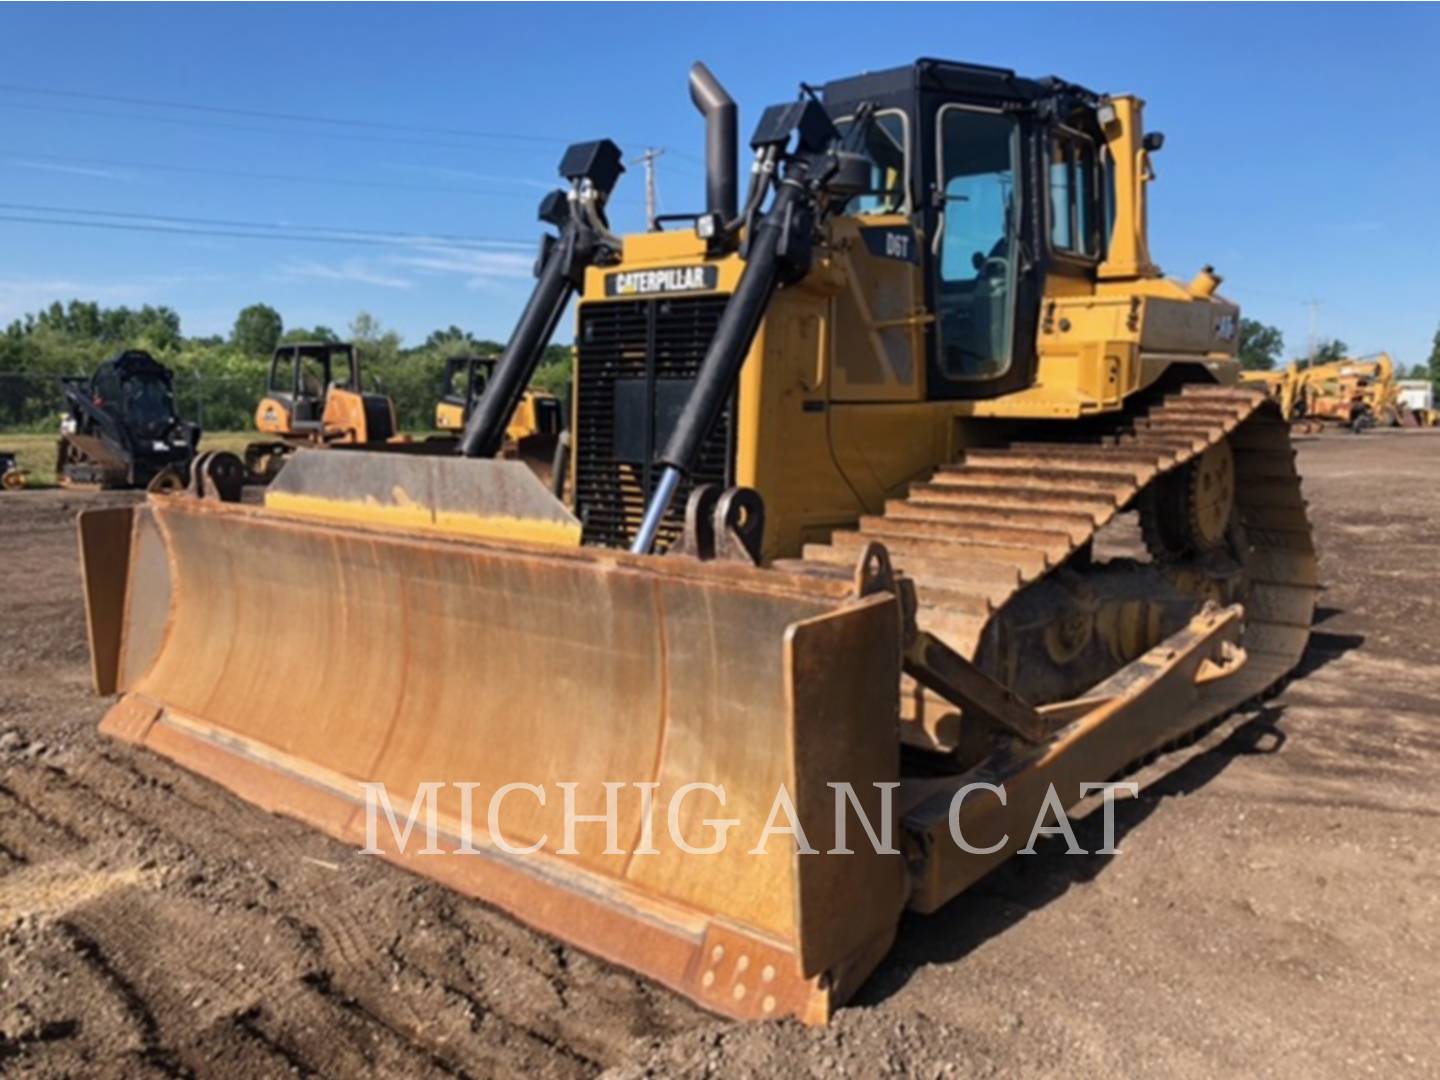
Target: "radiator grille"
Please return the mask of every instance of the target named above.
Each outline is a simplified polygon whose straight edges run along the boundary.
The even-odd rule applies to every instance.
[[[629,546],[659,472],[650,465],[669,428],[656,414],[656,397],[672,404],[696,376],[727,300],[726,295],[693,298],[589,303],[581,306],[577,347],[577,393],[575,499],[586,543],[618,548]],[[733,398],[704,445],[693,482],[733,484]],[[664,550],[679,536],[691,483],[684,482],[661,527],[656,550]],[[616,446],[638,448],[619,455]]]

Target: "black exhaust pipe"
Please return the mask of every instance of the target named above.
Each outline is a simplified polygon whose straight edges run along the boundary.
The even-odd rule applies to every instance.
[[[738,151],[738,111],[735,103],[704,63],[697,61],[690,70],[689,87],[692,101],[706,119],[706,200],[708,212],[719,215],[728,223],[738,214]]]

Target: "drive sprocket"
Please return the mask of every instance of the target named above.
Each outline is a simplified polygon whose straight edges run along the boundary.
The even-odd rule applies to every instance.
[[[1173,561],[1220,550],[1225,546],[1235,508],[1235,478],[1234,457],[1229,440],[1214,444],[1188,463],[1159,478],[1145,493],[1139,504],[1139,515],[1145,544],[1152,557],[1161,561]]]

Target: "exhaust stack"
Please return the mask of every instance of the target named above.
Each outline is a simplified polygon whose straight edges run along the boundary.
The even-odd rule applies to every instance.
[[[690,70],[689,87],[692,101],[706,120],[706,197],[707,211],[721,216],[724,221],[732,221],[738,214],[737,144],[738,118],[737,106],[705,64],[697,61]]]

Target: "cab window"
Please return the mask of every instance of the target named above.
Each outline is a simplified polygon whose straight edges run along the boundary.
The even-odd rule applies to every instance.
[[[329,367],[326,356],[303,352],[300,357],[300,392],[302,396],[313,398],[322,398],[326,392]]]
[[[1012,319],[1017,260],[1019,213],[1017,190],[1018,125],[1014,118],[999,112],[947,105],[939,115],[941,217],[937,309],[940,346],[939,365],[944,377],[956,380],[992,379],[1005,373],[1010,365]]]
[[[1088,258],[1097,258],[1101,253],[1101,230],[1096,209],[1098,203],[1096,188],[1097,165],[1095,147],[1091,140],[1075,132],[1064,131],[1053,135],[1049,143],[1049,194],[1048,209],[1052,250]]]
[[[466,364],[452,360],[447,362],[442,392],[442,396],[450,398],[464,399],[466,391],[465,382]]]
[[[93,396],[101,402],[119,404],[121,397],[121,381],[113,367],[107,364],[100,368],[92,381],[92,388]]]
[[[277,351],[272,358],[270,374],[267,389],[268,393],[290,395],[295,391],[295,354],[291,351]]]
[[[161,378],[151,377],[136,377],[128,380],[125,385],[125,411],[127,416],[138,428],[148,431],[167,425],[173,413],[173,406],[170,391]]]
[[[909,206],[906,183],[908,142],[906,115],[900,110],[887,110],[874,114],[867,133],[865,149],[872,162],[870,191],[851,200],[846,209],[849,214],[879,214],[908,212]],[[853,123],[852,116],[836,121],[837,129],[844,135]]]
[[[472,373],[468,390],[469,395],[472,400],[477,400],[482,396],[494,367],[492,363],[476,361],[472,363]]]
[[[361,390],[356,375],[354,350],[347,347],[332,347],[326,359],[325,368],[330,384],[357,391]]]

